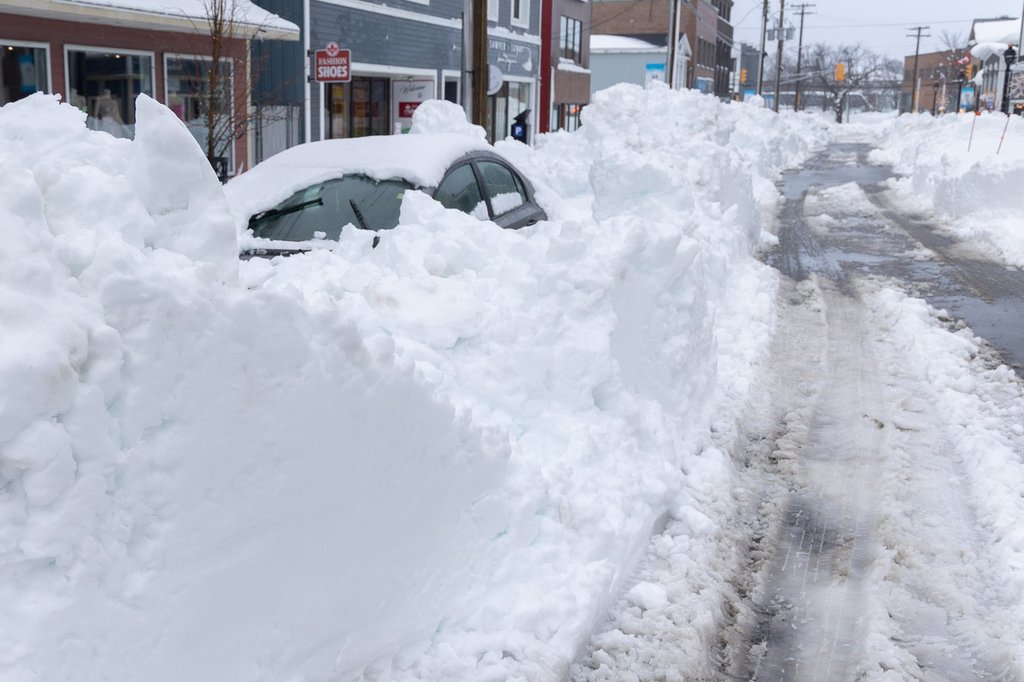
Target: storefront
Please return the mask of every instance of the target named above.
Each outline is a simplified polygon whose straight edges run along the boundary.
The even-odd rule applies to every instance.
[[[415,109],[426,99],[445,99],[459,103],[462,95],[462,17],[444,16],[441,9],[425,5],[422,10],[399,9],[367,2],[355,8],[314,0],[310,6],[311,50],[321,49],[332,42],[351,53],[352,77],[349,83],[313,83],[310,95],[314,114],[312,140],[408,132]],[[537,69],[539,61],[539,37],[521,31],[525,19],[520,17],[515,29],[491,25],[489,61],[503,73],[501,89],[490,96],[488,132],[492,140],[507,138],[514,117],[527,109],[535,110]],[[521,2],[517,5],[494,2],[495,14],[505,20],[506,12],[528,12],[531,6]],[[530,126],[534,130],[532,112]]]
[[[512,123],[519,114],[531,108],[533,82],[524,79],[515,81],[506,80],[499,91],[488,98],[488,136],[491,141],[503,139],[509,135]]]
[[[327,112],[324,138],[345,138],[408,132],[412,122],[412,116],[419,104],[430,99],[436,99],[439,95],[437,83],[432,75],[412,74],[406,76],[380,76],[354,75],[349,83],[325,84],[324,94]],[[457,89],[448,88],[443,94],[455,101],[457,97]]]
[[[205,17],[131,11],[73,0],[54,5],[54,13],[45,17],[24,13],[16,7],[0,10],[0,106],[38,92],[55,93],[86,114],[87,127],[124,138],[135,137],[135,100],[142,93],[168,105],[194,134],[205,153],[208,134],[222,141],[212,156],[224,175],[233,167],[244,165],[248,155],[248,140],[244,126],[248,113],[247,78],[234,78],[249,68],[249,37],[244,30],[260,31],[264,39],[298,39],[298,27],[250,4],[241,5],[256,24],[237,23],[240,33],[223,37],[225,46],[216,110],[223,113],[209,119],[203,116],[203,92],[210,80],[212,35],[196,28]]]

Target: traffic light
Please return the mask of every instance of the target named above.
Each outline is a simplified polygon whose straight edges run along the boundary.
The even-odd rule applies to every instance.
[[[845,80],[846,70],[845,63],[841,62],[836,64],[835,71],[835,81],[841,81]]]
[[[974,65],[971,63],[967,63],[965,71],[966,79],[970,80],[972,78]]]
[[[740,83],[746,83],[747,81],[747,69],[745,68],[741,68],[740,73]]]

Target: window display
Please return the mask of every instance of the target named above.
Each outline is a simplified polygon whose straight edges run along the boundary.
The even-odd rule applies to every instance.
[[[153,95],[153,58],[149,55],[69,49],[67,53],[67,63],[69,90],[68,101],[86,112],[88,126],[92,129],[105,131],[117,137],[130,138],[134,136],[135,113],[134,101],[139,94]]]
[[[46,48],[10,44],[0,40],[0,105],[19,100],[38,91],[48,92],[47,65]]]

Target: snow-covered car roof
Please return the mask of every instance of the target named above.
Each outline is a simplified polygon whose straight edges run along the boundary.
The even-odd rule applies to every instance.
[[[236,220],[245,221],[255,213],[271,208],[301,189],[320,182],[350,174],[362,174],[377,180],[402,179],[420,187],[432,187],[439,184],[449,166],[460,157],[474,150],[494,150],[486,141],[461,134],[429,133],[362,137],[358,138],[328,140],[299,145],[278,153],[228,182],[224,189]]]

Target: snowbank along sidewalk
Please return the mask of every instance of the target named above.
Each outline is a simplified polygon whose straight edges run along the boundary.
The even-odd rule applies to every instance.
[[[0,386],[0,678],[7,680],[301,680],[339,676],[440,679],[558,679],[624,578],[654,524],[682,488],[728,491],[728,465],[703,453],[711,427],[727,428],[743,403],[750,364],[766,347],[772,324],[775,276],[751,257],[776,196],[771,179],[823,141],[824,129],[806,117],[784,116],[691,93],[621,86],[597,95],[580,131],[543,136],[534,149],[506,141],[497,147],[532,177],[551,220],[522,231],[503,231],[408,192],[399,226],[371,249],[371,234],[347,228],[336,248],[291,258],[237,262],[238,235],[221,187],[186,129],[166,108],[140,97],[134,142],[87,130],[83,113],[40,94],[0,108],[0,162],[8,172],[0,191]],[[438,119],[425,104],[421,130]]]
[[[985,113],[980,116],[966,114],[935,117],[924,115],[903,115],[885,127],[879,141],[880,149],[871,156],[874,162],[892,164],[896,172],[906,176],[894,183],[906,205],[935,210],[948,219],[948,228],[960,239],[983,251],[991,257],[1013,265],[1024,265],[1024,194],[1021,190],[1024,179],[1024,118]]]

